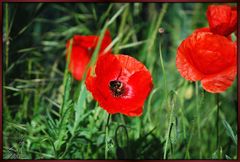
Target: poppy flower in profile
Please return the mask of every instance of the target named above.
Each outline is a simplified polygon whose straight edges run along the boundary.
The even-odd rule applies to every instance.
[[[99,38],[99,36],[92,36],[94,35],[87,36],[79,35],[75,35],[73,38],[73,40],[71,54],[69,65],[69,70],[72,74],[75,79],[77,80],[81,80],[84,73],[88,64],[95,49],[97,45]],[[100,56],[103,52],[109,53],[107,52],[111,52],[111,49],[107,50],[109,51],[104,51],[106,47],[110,44],[112,40],[111,37],[110,32],[107,30],[102,41],[101,46],[99,52]],[[70,44],[70,40],[68,40],[66,46],[67,50],[66,59],[67,57],[69,52],[68,51]]]
[[[236,42],[232,42],[227,38],[223,36],[209,32],[203,32],[197,31],[188,37],[182,42],[178,48],[177,52],[176,63],[177,68],[181,75],[183,77],[188,80],[192,81],[196,81],[200,80],[204,89],[209,92],[214,93],[219,93],[224,91],[231,86],[233,82],[236,75],[236,69],[237,71],[236,65],[237,53]]]
[[[92,71],[90,68],[86,80],[86,85],[87,89],[91,92],[93,96],[99,103],[99,105],[109,113],[111,114],[120,113],[124,114],[128,116],[140,116],[142,113],[142,108],[146,99],[151,91],[153,86],[151,74],[143,64],[132,57],[125,55],[118,55],[107,54],[100,56],[96,64],[95,71],[95,75],[91,75]]]
[[[226,5],[209,5],[207,11],[207,17],[209,24],[211,32],[222,35],[227,36],[233,32],[237,29],[237,8]]]

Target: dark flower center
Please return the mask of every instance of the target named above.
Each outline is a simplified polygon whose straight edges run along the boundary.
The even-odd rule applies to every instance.
[[[88,47],[87,50],[88,50],[88,54],[90,54],[91,55],[94,51],[95,50],[91,47]]]
[[[118,97],[122,95],[124,92],[124,88],[123,83],[117,80],[113,80],[115,81],[110,81],[109,87],[112,92],[114,97]]]

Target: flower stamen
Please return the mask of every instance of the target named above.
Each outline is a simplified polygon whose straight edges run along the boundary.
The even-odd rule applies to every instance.
[[[110,81],[109,86],[110,90],[111,90],[114,97],[118,97],[122,95],[124,92],[124,87],[122,82],[117,80],[113,80],[115,81]]]

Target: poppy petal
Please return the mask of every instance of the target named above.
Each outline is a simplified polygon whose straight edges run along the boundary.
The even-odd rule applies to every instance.
[[[96,76],[93,78],[90,76],[87,77],[87,81],[86,84],[88,89],[93,93],[96,93],[92,96],[94,96],[94,98],[98,98],[100,102],[100,100],[106,100],[107,97],[111,95],[111,92],[109,88],[109,82],[112,80],[114,80],[118,77],[121,72],[121,68],[119,62],[115,56],[110,54],[105,54],[101,56],[100,56],[97,61],[95,70]],[[90,86],[93,85],[95,86]]]
[[[100,57],[99,58],[97,62],[95,71],[96,73],[97,79],[99,83],[99,87],[100,87],[104,88],[101,90],[106,91],[105,88],[109,89],[109,83],[111,80],[115,80],[121,73],[122,68],[121,67],[118,60],[117,59],[114,55],[109,54],[105,54]]]
[[[149,94],[152,88],[153,88],[152,79],[150,73],[147,71],[139,71],[135,73],[129,78],[128,85],[131,86],[132,90],[133,90],[132,95],[132,102],[140,103],[139,104],[139,106],[143,106],[145,100]]]
[[[98,36],[90,35],[91,36],[74,35],[73,40],[71,55],[69,67],[69,71],[72,73],[73,77],[77,80],[81,80],[83,75],[90,60],[94,50],[95,50],[99,37]],[[110,44],[112,40],[111,37],[110,32],[107,30],[104,36],[102,43],[100,47],[99,55],[101,55],[102,54],[104,49]],[[69,46],[70,45],[70,41],[68,40],[66,44],[67,52],[66,57],[67,59]],[[105,53],[109,53],[111,51],[111,47],[107,52]]]
[[[231,86],[236,76],[237,71],[236,66],[233,66],[229,68],[228,69],[223,71],[224,72],[218,73],[216,74],[211,76],[207,76],[207,77],[201,80],[202,85],[205,90],[212,93],[217,93],[224,92],[227,88]]]
[[[222,71],[222,69],[225,69],[235,64],[236,60],[236,44],[231,41],[224,36],[219,35],[208,32],[204,32],[199,31],[195,32],[183,41],[178,48],[177,52],[176,63],[177,68],[181,75],[186,79],[191,81],[195,81],[200,80],[207,75],[211,75]]]
[[[140,62],[136,60],[136,59],[132,57],[127,55],[119,54],[120,55],[116,55],[116,56],[120,63],[123,68],[127,70],[128,74],[129,75],[130,75],[137,71],[143,70],[147,70],[145,66]]]
[[[193,62],[196,68],[203,73],[203,74],[208,75],[214,74],[222,71],[222,69],[225,69],[231,66],[235,63],[236,59],[236,45],[224,36],[219,35],[208,32],[199,32],[197,33],[193,33],[190,37],[191,40],[192,38],[193,47],[191,51],[191,59]]]
[[[92,53],[94,50],[93,48],[96,48],[99,38],[99,36],[95,36],[91,35],[89,36],[81,36],[74,39],[79,39],[76,41],[80,42],[80,46],[84,47],[85,48],[91,49]],[[105,34],[102,41],[100,48],[99,53],[102,53],[105,49],[106,48],[111,44],[112,40],[111,35],[109,30],[106,30]],[[111,52],[111,48],[105,52],[107,53]]]
[[[236,30],[237,26],[237,14],[236,7],[232,7],[227,5],[210,5],[209,7],[208,5],[207,13],[206,11],[208,22],[209,22],[210,30],[214,33],[226,36],[230,35],[232,32]]]
[[[69,69],[73,76],[76,80],[81,80],[84,72],[85,72],[87,64],[88,64],[90,60],[90,56],[88,55],[86,50],[83,48],[77,46],[77,47],[72,48],[72,51],[69,65]]]
[[[87,76],[86,83],[87,89],[92,92],[93,97],[100,103],[98,104],[110,114],[121,113],[130,116],[140,116],[142,113],[142,108],[145,100],[150,92],[152,88],[152,79],[150,74],[147,70],[145,66],[131,57],[120,55],[116,56],[111,54],[107,54],[100,56],[97,62],[95,70],[97,76],[91,76],[90,71]],[[123,87],[123,92],[120,96],[116,96],[114,91],[111,90],[110,85],[111,81],[120,81]]]
[[[149,94],[153,86],[152,84],[152,80],[149,72],[144,71],[140,71],[135,73],[130,77],[128,84],[127,82],[128,93],[122,97],[115,97],[110,94],[109,96],[104,99],[102,98],[99,102],[100,106],[107,110],[109,113],[113,114],[118,113],[122,113],[126,115],[129,115],[129,113],[138,112],[139,116],[140,115],[140,111],[138,111],[138,109],[143,107],[144,102]]]
[[[187,41],[189,40],[185,39],[178,48],[177,52],[176,61],[176,66],[178,70],[182,77],[190,81],[195,81],[199,80],[204,76],[193,64],[189,58],[186,57],[191,55],[191,48],[189,47]]]
[[[194,33],[199,32],[211,32],[210,29],[211,28],[204,27],[203,28],[199,28],[194,31]],[[228,35],[227,37],[231,42],[232,40],[232,39],[231,35]]]
[[[91,76],[92,68],[90,67],[87,73],[85,84],[86,84],[86,88],[91,92],[93,92],[95,88],[94,85],[93,81],[94,83],[94,77]]]
[[[143,111],[143,108],[141,107],[137,108],[136,109],[136,110],[128,112],[129,113],[125,113],[125,115],[132,116],[141,116]]]

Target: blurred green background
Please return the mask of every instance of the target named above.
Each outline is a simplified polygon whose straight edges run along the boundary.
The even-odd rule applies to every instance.
[[[95,3],[4,3],[3,8],[3,130],[3,159],[10,159],[143,159],[237,159],[237,86],[236,82],[225,92],[218,95],[211,94],[203,90],[200,83],[192,83],[183,79],[178,72],[175,65],[176,51],[180,43],[197,28],[208,26],[205,12],[209,3]],[[113,41],[113,53],[127,54],[144,63],[153,76],[154,88],[145,103],[143,116],[139,117],[129,117],[119,114],[111,115],[107,139],[105,135],[105,130],[108,113],[99,107],[85,87],[83,83],[73,80],[69,74],[64,73],[66,65],[65,54],[65,47],[66,41],[76,34],[85,35],[99,35],[103,27],[110,21],[107,27],[110,31]],[[67,110],[64,114],[60,113],[62,108]]]

